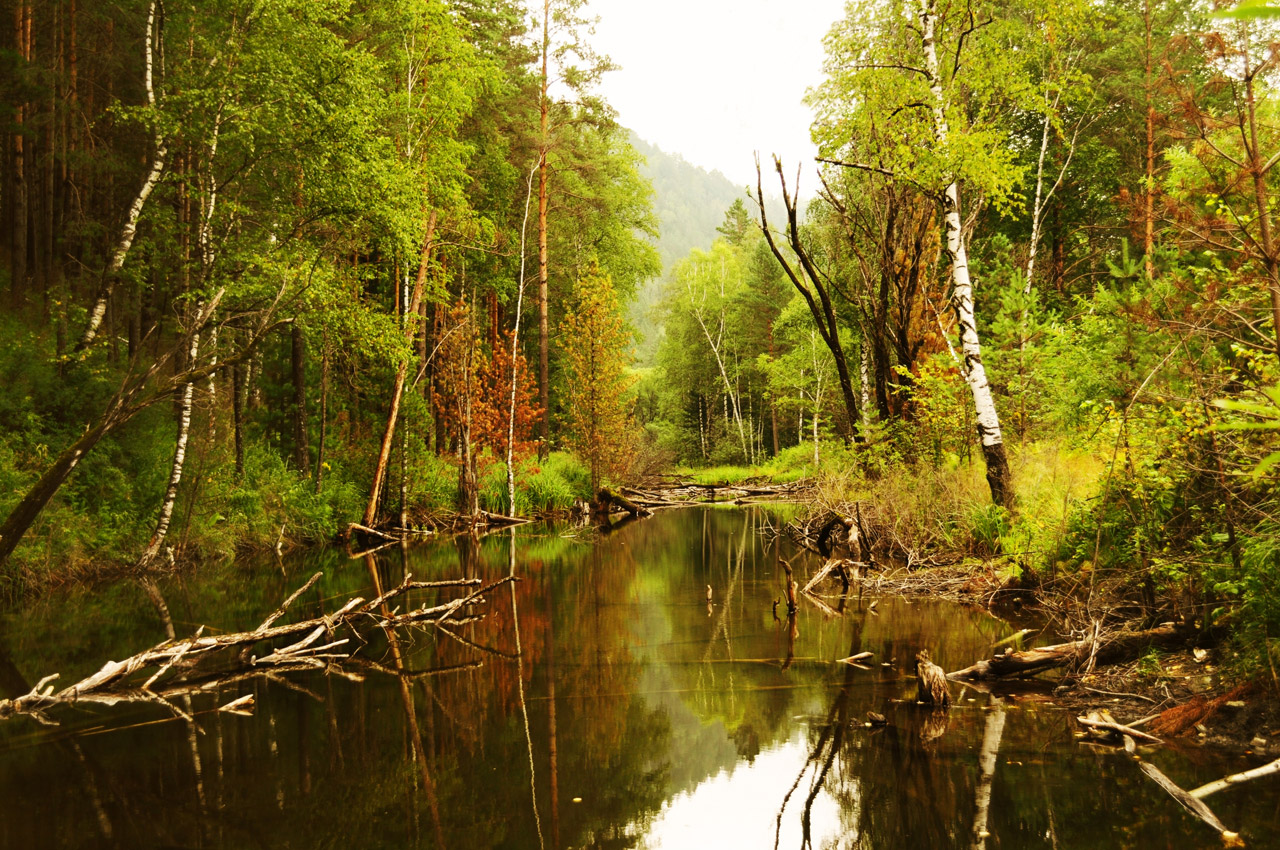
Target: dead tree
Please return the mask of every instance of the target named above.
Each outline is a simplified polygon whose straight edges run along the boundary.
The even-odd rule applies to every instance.
[[[790,281],[807,303],[819,333],[834,359],[847,418],[846,437],[857,444],[865,440],[860,428],[861,419],[844,350],[839,338],[839,325],[828,285],[800,238],[796,200],[789,193],[780,161],[775,157],[775,167],[779,177],[787,213],[787,237],[790,247],[799,263],[799,273],[777,244],[767,219],[760,167],[757,159],[757,192],[756,197],[760,218],[760,227],[772,252]]]
[[[1136,632],[1125,632],[1077,641],[1035,648],[1018,652],[1010,650],[949,674],[947,678],[965,681],[974,681],[1012,676],[1027,676],[1049,669],[1087,662],[1091,659],[1095,663],[1108,663],[1135,657],[1149,646],[1172,646],[1187,639],[1187,635],[1172,626],[1163,626],[1154,629]]]
[[[205,636],[203,625],[189,638],[167,640],[119,661],[109,661],[96,672],[58,691],[52,685],[58,674],[43,677],[27,694],[0,702],[0,719],[23,714],[47,723],[53,722],[43,713],[59,705],[90,702],[110,706],[122,703],[156,703],[182,716],[175,699],[226,688],[232,684],[275,673],[317,669],[342,675],[382,666],[355,656],[362,639],[352,649],[350,637],[337,637],[342,629],[356,636],[375,628],[385,631],[412,625],[433,625],[450,638],[456,636],[447,627],[463,625],[479,618],[474,609],[489,591],[516,579],[510,576],[483,586],[478,578],[415,583],[408,574],[400,584],[368,601],[356,596],[332,613],[281,626],[275,625],[293,603],[324,574],[318,572],[252,631]],[[442,604],[408,609],[391,608],[386,604],[412,590],[454,587],[470,590],[466,595]],[[219,659],[219,665],[208,664],[200,665],[211,656]],[[229,710],[244,700],[221,707]]]

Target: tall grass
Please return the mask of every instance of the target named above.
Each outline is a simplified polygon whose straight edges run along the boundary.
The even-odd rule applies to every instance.
[[[981,461],[962,462],[935,467],[924,464],[897,467],[895,471],[872,478],[860,473],[853,464],[827,467],[819,479],[816,502],[819,509],[847,512],[858,502],[865,522],[873,527],[882,546],[897,554],[922,559],[929,553],[951,553],[979,557],[1004,556],[1012,570],[1037,572],[1054,567],[1061,553],[1070,517],[1098,488],[1105,464],[1089,451],[1045,443],[1010,449],[1017,501],[1012,513],[993,505]]]

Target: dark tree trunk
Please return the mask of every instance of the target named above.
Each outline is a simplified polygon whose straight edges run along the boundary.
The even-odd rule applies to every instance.
[[[327,340],[327,330],[322,330],[321,373],[320,408],[319,414],[320,420],[320,428],[314,477],[315,490],[318,494],[321,490],[325,458],[325,447],[327,435],[327,416],[329,369],[329,356]]]
[[[244,437],[245,380],[246,366],[242,363],[237,363],[232,368],[233,429],[235,464],[235,473],[237,480],[243,479],[245,471]]]
[[[305,475],[310,476],[310,456],[308,434],[305,383],[306,361],[305,341],[302,328],[296,318],[291,327],[291,367],[294,393],[293,430],[295,464],[297,469]]]
[[[25,297],[26,280],[28,273],[28,245],[29,205],[27,179],[28,165],[24,134],[25,105],[19,102],[15,105],[13,120],[14,130],[12,146],[12,196],[11,200],[12,218],[12,243],[10,292],[12,308],[19,309]],[[14,43],[21,61],[28,58],[29,14],[26,0],[19,0],[14,9]]]
[[[861,431],[860,416],[842,343],[839,338],[839,326],[828,288],[800,238],[796,201],[788,193],[780,161],[775,158],[775,166],[781,182],[784,203],[788,214],[787,229],[788,241],[799,261],[801,272],[797,272],[787,257],[778,247],[767,221],[762,185],[762,177],[758,167],[757,198],[761,229],[772,252],[794,287],[804,298],[816,323],[818,330],[834,359],[846,415],[844,424],[846,438],[860,444],[865,438]]]

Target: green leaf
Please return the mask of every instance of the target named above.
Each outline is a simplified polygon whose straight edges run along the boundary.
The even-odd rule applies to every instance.
[[[1217,18],[1252,19],[1273,18],[1280,17],[1280,5],[1272,0],[1243,0],[1240,4],[1233,9],[1227,9],[1216,12],[1213,16]]]

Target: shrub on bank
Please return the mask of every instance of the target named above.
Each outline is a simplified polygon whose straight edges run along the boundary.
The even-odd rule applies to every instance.
[[[552,452],[541,462],[535,457],[519,462],[516,469],[516,510],[519,515],[530,515],[544,512],[569,510],[577,500],[591,500],[589,469],[568,452]],[[507,514],[509,510],[505,462],[492,462],[482,474],[480,484],[480,502],[483,509],[496,513]]]

